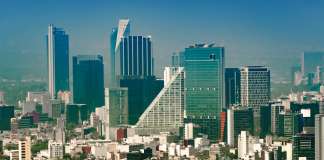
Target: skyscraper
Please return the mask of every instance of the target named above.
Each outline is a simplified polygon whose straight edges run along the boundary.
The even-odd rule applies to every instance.
[[[260,106],[268,104],[269,101],[271,96],[270,89],[270,71],[267,67],[261,66],[246,66],[241,68],[241,102],[242,106],[248,106],[253,108],[254,112],[254,124],[255,134],[259,134],[260,130]]]
[[[128,89],[126,88],[106,88],[105,91],[105,98],[108,102],[105,103],[108,104],[109,112],[109,126],[112,127],[118,127],[119,125],[123,125],[128,124]]]
[[[153,100],[159,93],[163,87],[163,80],[158,80],[154,78],[156,77],[149,77],[143,78],[129,77],[120,80],[120,87],[124,88],[128,88],[128,123],[132,125],[136,124],[139,118]]]
[[[120,52],[119,54],[120,48],[120,44],[123,37],[125,37],[129,36],[130,32],[130,23],[128,19],[123,19],[119,20],[118,28],[113,28],[112,32],[110,36],[110,69],[109,86],[110,88],[114,88],[118,86],[117,82],[117,74],[119,74],[120,72]]]
[[[185,83],[185,123],[193,123],[200,126],[202,133],[208,135],[209,140],[216,141],[219,137],[220,133],[220,114],[222,110],[225,106],[224,99],[224,47],[214,47],[213,45],[199,44],[185,49],[184,54]]]
[[[237,144],[237,138],[241,131],[245,131],[252,132],[253,130],[253,112],[252,108],[237,106],[233,106],[227,110],[227,141],[229,145],[233,146]]]
[[[238,68],[225,68],[225,100],[226,106],[227,108],[232,105],[236,104],[240,104],[240,69]]]
[[[292,140],[293,144],[293,149],[292,147],[293,155],[293,160],[307,159],[308,160],[315,160],[315,139],[314,134],[310,133],[299,133],[295,135]]]
[[[183,125],[184,103],[184,73],[182,67],[167,67],[168,69],[174,71],[170,73],[172,78],[168,82],[141,116],[138,121],[136,125],[136,129],[139,134],[157,134],[161,132],[178,132],[180,127]]]
[[[8,132],[11,128],[11,118],[15,117],[14,116],[14,106],[12,106],[0,105],[0,130],[3,131],[7,130]]]
[[[316,160],[320,160],[324,159],[324,114],[317,114],[315,120],[315,158]]]
[[[122,38],[120,44],[120,77],[149,77],[153,76],[153,67],[152,46],[151,37],[149,36],[128,36]]]
[[[89,112],[94,112],[96,107],[100,107],[104,105],[104,76],[103,57],[100,55],[79,55],[73,57],[73,95],[74,103],[85,104],[89,107]]]
[[[64,91],[69,90],[69,38],[68,36],[63,29],[54,27],[51,23],[48,28],[47,42],[48,74],[48,87],[51,98],[55,98],[58,91]]]
[[[128,115],[129,121],[128,119],[129,124],[136,124],[138,119],[155,97],[160,91],[163,87],[163,81],[156,79],[153,73],[154,68],[153,59],[153,52],[151,38],[150,36],[135,35],[130,35],[130,24],[128,19],[123,19],[119,21],[118,28],[114,28],[111,34],[111,53],[110,57],[111,65],[110,70],[111,68],[110,81],[109,88],[113,89],[117,89],[119,87],[128,88],[128,109],[129,113]]]

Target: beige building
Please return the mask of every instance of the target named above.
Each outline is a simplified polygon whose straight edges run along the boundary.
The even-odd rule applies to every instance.
[[[31,141],[30,137],[26,137],[26,138],[19,140],[18,146],[19,154],[19,160],[30,160],[32,159],[31,150]]]

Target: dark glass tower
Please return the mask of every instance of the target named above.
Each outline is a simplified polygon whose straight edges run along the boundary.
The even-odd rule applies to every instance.
[[[253,133],[253,110],[252,108],[237,106],[233,106],[227,110],[227,135],[228,139],[227,137],[228,144],[234,146],[234,145],[237,146],[238,136],[241,132],[242,131],[248,131],[249,133]]]
[[[211,45],[207,45],[196,45],[185,49],[184,56],[185,82],[185,124],[190,122],[195,123],[201,127],[201,132],[208,135],[209,139],[215,141],[219,138],[220,126],[220,114],[225,105],[224,102],[224,47],[214,47]]]
[[[153,76],[153,67],[152,46],[151,37],[137,36],[127,36],[129,37],[122,38],[120,46],[120,65],[121,71],[120,76],[123,77],[148,77]]]
[[[73,57],[73,97],[74,103],[85,104],[89,107],[89,112],[94,112],[96,107],[100,107],[104,105],[104,82],[103,57],[99,55],[79,55]]]
[[[66,106],[66,118],[67,124],[73,124],[77,125],[78,124],[82,124],[83,121],[89,120],[89,112],[88,107],[84,104],[69,104],[67,105]]]
[[[53,25],[49,25],[48,29],[47,42],[47,47],[48,69],[48,76],[49,80],[48,81],[49,85],[48,87],[51,98],[55,98],[58,91],[64,91],[69,90],[69,38],[68,36],[63,29],[54,27]]]
[[[132,78],[128,77],[130,78],[125,78],[120,80],[120,86],[123,87],[128,88],[128,123],[131,124],[136,124],[139,118],[145,110],[150,104],[153,100],[156,97],[163,87],[163,80],[157,80],[153,77],[139,78]]]
[[[11,118],[15,117],[14,116],[14,106],[9,106],[3,105],[1,106],[0,107],[0,122],[1,120],[0,126],[0,130],[2,131],[6,130],[10,130],[11,128]]]
[[[293,136],[292,145],[292,149],[293,155],[292,159],[294,160],[298,160],[300,157],[304,157],[308,160],[314,160],[315,158],[315,138],[314,134],[306,133],[300,133]]]
[[[238,68],[225,68],[225,100],[226,106],[227,108],[235,104],[240,104],[240,69]]]

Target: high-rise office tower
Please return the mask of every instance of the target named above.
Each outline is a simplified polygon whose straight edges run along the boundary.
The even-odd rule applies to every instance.
[[[152,46],[151,37],[149,36],[127,36],[129,37],[124,37],[121,39],[120,46],[120,77],[149,77],[153,76],[153,67]]]
[[[280,132],[280,128],[279,113],[284,110],[284,106],[280,105],[282,104],[273,103],[271,104],[270,102],[271,110],[271,131],[273,134],[277,134],[277,136]]]
[[[133,78],[129,78],[121,79],[120,82],[120,87],[124,88],[128,88],[128,123],[133,125],[137,122],[139,118],[153,100],[159,93],[163,87],[163,80],[158,80],[153,77],[141,78]]]
[[[51,98],[55,98],[58,91],[64,91],[69,90],[69,37],[62,28],[57,28],[52,25],[49,25],[48,29],[47,42],[47,47],[48,69],[48,87]]]
[[[292,141],[293,145],[292,146],[293,155],[292,156],[293,160],[298,160],[302,159],[311,160],[315,160],[315,138],[314,134],[310,133],[299,133],[294,136],[293,135]]]
[[[255,134],[259,134],[260,132],[260,106],[268,104],[271,95],[270,90],[270,71],[267,67],[261,66],[246,66],[241,68],[241,102],[242,106],[248,106],[253,108],[254,114],[254,124]]]
[[[108,104],[109,112],[109,126],[112,127],[119,127],[117,126],[128,124],[128,89],[126,88],[106,88],[105,91],[105,98],[108,102],[105,103]]]
[[[302,114],[303,122],[303,126],[306,127],[314,127],[315,125],[315,115],[318,114],[319,114],[319,102],[300,102],[302,103],[295,102],[291,102],[290,104],[290,108],[292,112],[297,112]]]
[[[138,121],[136,125],[136,129],[138,134],[158,134],[161,132],[178,132],[180,127],[183,125],[184,103],[184,73],[182,67],[168,67],[167,66],[168,70],[172,70],[171,74],[171,78],[161,91],[141,116]]]
[[[315,159],[318,160],[323,160],[324,158],[324,114],[317,114],[315,120]]]
[[[122,40],[123,37],[128,37],[130,33],[130,23],[128,19],[123,19],[119,20],[118,28],[113,28],[112,32],[110,36],[110,67],[109,86],[110,88],[114,88],[118,86],[117,81],[118,83],[117,74],[121,73],[120,72],[120,52],[119,54],[120,48],[120,44]]]
[[[232,105],[236,104],[240,104],[240,69],[238,68],[225,68],[225,100],[226,106],[227,108]]]
[[[96,107],[100,107],[104,105],[104,74],[103,57],[99,55],[79,55],[73,57],[73,95],[74,103],[85,104],[89,107],[89,112],[94,112]]]
[[[260,115],[262,118],[260,120],[260,137],[265,139],[266,135],[271,134],[271,104],[267,105],[264,105],[260,106]]]
[[[245,131],[252,132],[253,130],[253,112],[252,108],[237,106],[233,106],[227,110],[227,143],[232,146],[237,145],[237,138],[241,131]]]
[[[11,118],[15,117],[14,116],[14,106],[12,106],[0,105],[0,130],[3,131],[7,130],[8,132],[11,128]]]
[[[279,132],[276,134],[279,136],[290,138],[294,135],[301,132],[303,128],[303,122],[302,115],[297,112],[285,111],[287,112],[283,112],[279,113]]]
[[[303,75],[306,76],[310,73],[315,73],[316,71],[316,69],[319,65],[320,67],[324,66],[324,53],[323,51],[319,51],[317,52],[305,52],[302,54],[301,63],[302,67],[301,67]]]
[[[219,139],[220,133],[220,114],[223,108],[225,108],[224,97],[224,47],[214,47],[213,45],[199,44],[185,49],[184,54],[185,84],[185,123],[193,123],[201,127],[201,133],[208,135],[209,140],[215,141]]]
[[[153,73],[154,69],[153,60],[152,44],[150,36],[134,35],[130,35],[130,24],[128,19],[126,20],[120,20],[118,28],[114,28],[110,38],[111,38],[111,52],[110,56],[111,66],[110,68],[111,72],[110,77],[109,88],[112,89],[120,87],[124,88],[128,88],[128,112],[129,110],[128,119],[129,117],[128,123],[131,124],[136,124],[136,123],[141,115],[163,87],[163,81],[156,79]]]

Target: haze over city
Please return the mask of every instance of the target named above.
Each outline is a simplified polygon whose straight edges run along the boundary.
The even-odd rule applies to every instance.
[[[246,2],[242,0],[236,1],[221,1],[205,0],[198,2],[193,0],[179,1],[166,0],[162,1],[139,0],[133,1],[88,1],[84,0],[76,1],[66,1],[62,0],[52,1],[26,1],[10,0],[1,2],[0,9],[0,28],[1,32],[0,41],[0,76],[11,78],[46,78],[46,41],[45,37],[48,24],[54,24],[63,27],[70,36],[70,55],[83,54],[95,54],[99,53],[104,56],[107,64],[109,49],[109,34],[120,18],[127,18],[131,20],[132,33],[141,33],[152,36],[154,43],[153,50],[156,61],[155,69],[158,76],[162,76],[163,66],[170,63],[169,57],[173,52],[177,52],[193,43],[202,42],[219,44],[226,46],[226,66],[233,67],[252,64],[271,66],[274,80],[289,80],[289,72],[292,64],[298,62],[302,51],[323,49],[324,40],[323,35],[324,19],[323,1],[314,0],[308,1],[303,0],[289,1],[260,1],[254,0]]]
[[[10,0],[0,2],[0,160],[7,160],[208,160],[324,160],[324,2],[313,0],[278,1],[240,0],[221,1],[217,0],[128,0],[123,1],[77,0],[28,0],[22,1]]]

